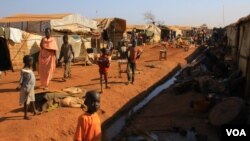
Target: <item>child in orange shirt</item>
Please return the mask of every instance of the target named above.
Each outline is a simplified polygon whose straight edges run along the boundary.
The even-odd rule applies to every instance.
[[[96,113],[100,107],[100,95],[98,92],[94,91],[88,91],[86,94],[84,103],[87,107],[87,112],[83,114],[79,117],[76,132],[74,137],[74,141],[101,141],[101,123],[98,114]]]

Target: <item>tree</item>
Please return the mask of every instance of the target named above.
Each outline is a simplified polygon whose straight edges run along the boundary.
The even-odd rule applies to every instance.
[[[156,22],[155,15],[150,11],[148,11],[143,14],[144,16],[144,20],[145,20],[149,23],[154,24]]]
[[[156,18],[154,14],[150,11],[148,11],[143,14],[144,16],[144,20],[148,21],[146,22],[152,24],[164,25],[165,22],[161,20],[156,20]]]

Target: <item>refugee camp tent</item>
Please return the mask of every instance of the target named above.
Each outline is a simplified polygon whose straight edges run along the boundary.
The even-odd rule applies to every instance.
[[[62,37],[65,33],[69,33],[69,42],[73,45],[73,49],[75,53],[75,57],[81,57],[86,56],[86,48],[91,48],[91,40],[92,36],[98,35],[98,32],[92,31],[97,29],[97,22],[92,20],[87,19],[79,15],[69,14],[40,15],[28,14],[20,14],[8,17],[0,19],[0,26],[2,30],[3,35],[2,38],[6,39],[0,41],[4,41],[0,47],[3,48],[4,43],[8,49],[10,55],[5,57],[5,59],[10,60],[12,66],[7,68],[10,69],[17,70],[22,68],[22,57],[27,54],[33,55],[35,57],[35,61],[37,61],[38,55],[40,48],[40,42],[44,34],[44,30],[47,28],[51,28],[53,32],[52,31],[52,36],[57,40],[57,44],[59,48],[59,51],[56,53],[58,58],[60,49],[63,42]],[[10,39],[10,37],[14,37],[14,39]],[[16,40],[15,36],[16,37],[20,40]]]
[[[151,25],[147,25],[146,30],[146,32],[147,36],[152,37],[151,40],[153,43],[157,43],[161,41],[161,29],[155,25],[153,24],[149,24]]]
[[[126,31],[126,21],[125,19],[115,18],[103,18],[99,19],[93,19],[97,21],[97,26],[100,32],[104,33],[103,36],[107,36],[113,43],[114,47],[117,48],[119,43],[123,38],[123,36]],[[105,41],[99,41],[99,44],[96,46],[99,48],[101,47],[100,43],[105,43],[103,42]],[[102,47],[106,45],[103,44],[102,46]],[[100,39],[102,40],[104,38]],[[104,32],[105,30],[105,34]]]
[[[5,27],[12,27],[20,29],[27,32],[44,34],[43,33],[46,28],[50,28],[56,31],[60,31],[67,32],[65,31],[74,32],[80,32],[89,31],[92,29],[97,29],[97,24],[95,21],[91,20],[88,19],[76,14],[48,14],[44,15],[32,14],[19,14],[11,16],[0,19],[0,26]]]

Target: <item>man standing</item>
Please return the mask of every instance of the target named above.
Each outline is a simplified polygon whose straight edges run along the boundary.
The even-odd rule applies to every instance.
[[[45,30],[45,37],[41,41],[40,45],[41,49],[39,55],[39,70],[41,86],[44,90],[48,90],[48,86],[50,81],[51,80],[56,67],[56,52],[58,49],[57,44],[55,38],[51,37],[51,29],[47,28]]]
[[[138,46],[137,45],[137,40],[134,38],[132,38],[132,46],[128,48],[127,53],[126,52],[128,60],[127,71],[128,85],[129,83],[134,84],[134,80],[136,67],[136,60],[139,59],[142,53],[142,49]],[[131,79],[131,70],[132,72],[132,82]]]

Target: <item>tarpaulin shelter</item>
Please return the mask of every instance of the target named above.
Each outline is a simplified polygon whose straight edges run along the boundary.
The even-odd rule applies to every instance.
[[[126,21],[125,19],[117,18],[102,18],[98,19],[93,19],[97,21],[97,26],[100,32],[102,32],[106,31],[107,35],[104,35],[102,36],[106,36],[112,41],[115,48],[117,47],[119,43],[123,38],[123,36],[126,31]],[[99,45],[98,43],[97,47],[100,48],[100,43],[103,41],[99,41]]]
[[[151,25],[147,25],[146,30],[146,32],[147,36],[152,37],[151,40],[151,41],[157,43],[155,42],[160,42],[161,40],[161,29],[157,26],[153,24],[149,24]]]
[[[65,33],[69,33],[69,42],[73,45],[73,49],[75,53],[75,57],[82,57],[86,56],[86,48],[91,48],[91,39],[93,36],[97,36],[101,35],[97,31],[97,22],[92,20],[87,19],[79,15],[73,14],[49,14],[45,15],[27,14],[19,14],[11,16],[0,19],[0,25],[3,36],[2,35],[0,50],[4,50],[8,54],[9,51],[10,56],[5,56],[5,59],[10,60],[11,66],[7,64],[2,64],[9,67],[3,67],[3,71],[9,69],[16,70],[22,68],[22,57],[27,54],[33,55],[38,57],[38,53],[40,49],[40,42],[44,34],[45,28],[51,28],[53,32],[52,31],[52,36],[56,38],[59,50],[63,42],[62,37]],[[7,30],[10,34],[5,34]],[[20,37],[18,41],[16,37]],[[59,56],[59,51],[56,55]],[[0,58],[2,61],[3,57]],[[7,46],[7,51],[5,50]],[[14,31],[16,32],[9,32]],[[15,37],[11,38],[8,37]]]
[[[87,32],[92,30],[90,29],[97,29],[97,25],[96,21],[90,20],[79,15],[75,14],[47,14],[43,15],[33,14],[19,14],[11,16],[0,19],[0,26],[5,27],[12,27],[20,29],[27,32],[34,33],[38,33],[43,34],[43,33],[46,28],[50,28],[55,31],[59,31],[66,32],[66,31],[75,33],[78,32],[82,33]]]
[[[237,21],[239,22],[237,22],[226,27],[225,27],[228,39],[228,45],[234,47],[235,49],[235,50],[232,55],[235,59],[236,57],[236,62],[238,67],[242,72],[243,76],[246,77],[247,81],[246,86],[246,92],[248,97],[250,97],[250,37],[250,15],[247,16],[242,18]]]

